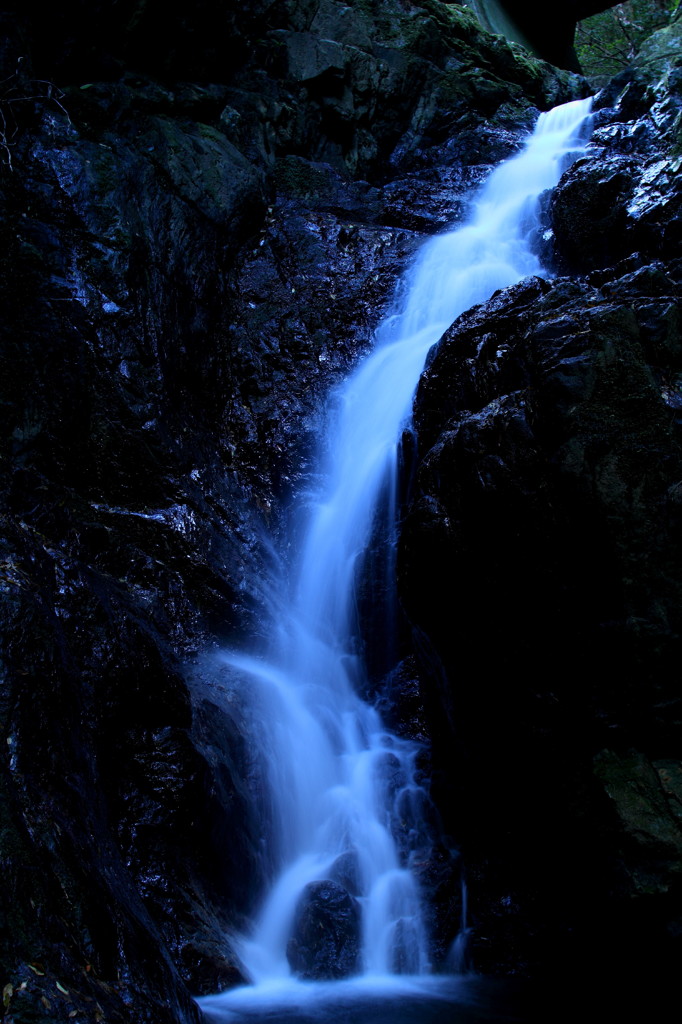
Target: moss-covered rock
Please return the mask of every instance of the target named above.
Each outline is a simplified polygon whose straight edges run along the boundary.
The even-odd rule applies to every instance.
[[[679,18],[655,32],[644,41],[633,61],[634,66],[638,68],[646,79],[652,82],[657,82],[666,75],[680,71],[680,50],[682,43],[682,23]]]

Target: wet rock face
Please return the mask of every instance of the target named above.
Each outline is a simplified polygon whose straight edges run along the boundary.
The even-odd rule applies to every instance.
[[[678,79],[679,72],[673,71],[666,79],[665,87],[654,88],[637,76],[627,75],[615,80],[611,88],[618,96],[615,108],[603,107],[596,109],[592,152],[574,164],[551,199],[551,225],[556,237],[560,269],[582,272],[610,266],[636,252],[643,261],[655,259],[676,259],[679,253],[682,192],[676,170],[680,145],[679,111],[682,93]],[[607,103],[610,98],[606,95],[598,102]]]
[[[8,923],[0,940],[13,1019],[69,1017],[154,1024],[196,1020],[193,995],[239,981],[239,969],[224,936],[243,927],[272,862],[261,819],[266,802],[261,766],[248,745],[248,687],[210,654],[218,645],[265,632],[264,606],[272,586],[267,536],[279,534],[281,509],[309,475],[322,397],[368,345],[401,271],[423,236],[461,215],[465,194],[533,122],[534,110],[579,94],[584,84],[482,34],[469,14],[444,4],[299,2],[198,3],[178,14],[157,3],[107,5],[72,1],[46,12],[29,5],[5,5],[0,103],[6,126],[0,142],[2,300],[0,616],[3,672],[0,692],[3,908]]]
[[[342,978],[356,973],[359,967],[359,957],[361,940],[360,927],[360,907],[358,902],[341,884],[328,880],[311,883],[305,888],[297,909],[292,936],[287,947],[287,958],[294,973],[305,980],[328,980]]]
[[[676,178],[680,99],[669,89],[634,82],[618,84],[616,107],[598,109],[593,147],[564,177],[550,203],[554,265],[584,275],[524,281],[460,317],[432,352],[416,396],[415,417],[418,449],[415,488],[403,522],[400,562],[401,594],[418,637],[417,660],[441,699],[433,721],[435,798],[462,844],[467,864],[475,962],[484,967],[548,971],[594,958],[596,972],[616,983],[634,970],[662,985],[677,956],[682,912],[679,801],[680,705],[676,682],[682,631],[682,553],[677,495],[682,469],[679,385],[682,371],[680,320],[682,270],[673,237],[680,188]]]
[[[199,3],[177,15],[161,4],[63,4],[39,18],[27,4],[7,18],[0,109],[12,117],[1,148],[2,323],[0,541],[2,904],[8,924],[0,939],[12,1019],[78,1019],[159,1024],[198,1019],[190,994],[215,991],[241,978],[225,935],[243,928],[271,865],[262,766],[248,745],[249,703],[243,680],[211,656],[218,645],[265,633],[271,562],[266,537],[282,533],[282,508],[309,480],[322,398],[366,348],[405,264],[424,236],[461,217],[467,194],[495,162],[511,153],[539,109],[581,94],[583,84],[481,33],[469,14],[435,1],[355,3],[251,1],[236,6]],[[434,790],[467,855],[478,964],[495,971],[542,963],[596,922],[614,957],[638,926],[656,941],[675,926],[679,877],[678,751],[680,417],[679,84],[673,71],[665,89],[618,82],[598,115],[594,151],[571,171],[550,204],[545,244],[559,278],[526,282],[459,320],[431,359],[416,405],[418,485],[405,519],[400,570],[414,646],[381,690],[394,728],[418,739],[434,736]],[[291,963],[305,977],[335,977],[355,970],[358,945],[353,863],[337,863],[333,882],[315,883],[300,909]],[[420,870],[425,886],[440,893],[434,928],[444,948],[459,917],[448,852],[438,847]]]

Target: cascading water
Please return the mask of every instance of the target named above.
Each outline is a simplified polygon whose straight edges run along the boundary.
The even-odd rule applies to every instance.
[[[375,350],[361,363],[339,393],[339,409],[328,442],[324,486],[312,508],[291,593],[281,603],[269,660],[231,653],[224,659],[249,676],[260,696],[265,749],[276,821],[272,841],[279,870],[250,936],[241,941],[240,952],[245,969],[256,984],[290,977],[291,937],[298,905],[310,882],[334,879],[355,897],[361,913],[361,953],[353,968],[363,975],[424,974],[431,969],[417,883],[410,869],[412,858],[423,854],[424,832],[418,819],[419,789],[414,776],[415,746],[388,733],[375,710],[358,698],[353,685],[362,671],[354,654],[354,586],[360,560],[370,538],[377,502],[428,351],[461,312],[489,297],[492,292],[542,270],[528,240],[537,227],[538,196],[556,184],[569,159],[580,151],[579,135],[589,114],[590,100],[571,102],[542,115],[521,153],[496,168],[474,201],[467,224],[428,242],[406,276],[403,306],[377,328]],[[204,1009],[215,1014],[230,994],[201,1001]]]

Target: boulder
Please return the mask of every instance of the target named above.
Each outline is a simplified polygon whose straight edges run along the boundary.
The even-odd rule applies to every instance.
[[[305,888],[297,906],[292,936],[287,946],[287,957],[293,972],[304,980],[319,980],[343,978],[356,973],[360,966],[359,959],[361,938],[360,931],[360,910],[358,902],[341,884],[328,880],[309,883]]]

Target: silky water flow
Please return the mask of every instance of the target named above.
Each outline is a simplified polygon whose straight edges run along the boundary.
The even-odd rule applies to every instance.
[[[237,949],[253,987],[199,1000],[212,1020],[240,1019],[244,1005],[264,991],[296,989],[298,1001],[305,983],[293,981],[288,956],[297,908],[309,882],[334,879],[356,896],[360,919],[360,952],[353,969],[359,983],[404,979],[429,976],[431,965],[418,885],[410,864],[429,853],[418,811],[424,795],[415,780],[416,745],[387,732],[376,710],[357,697],[354,681],[363,676],[355,655],[354,582],[370,537],[379,496],[396,458],[397,445],[427,353],[460,313],[526,276],[543,272],[530,243],[538,228],[539,196],[556,184],[565,167],[581,152],[591,100],[568,102],[541,116],[521,152],[497,167],[472,202],[465,224],[426,243],[402,282],[400,306],[377,328],[374,348],[335,396],[335,412],[321,463],[322,488],[311,503],[296,568],[273,624],[273,638],[267,659],[228,651],[223,658],[247,680],[259,707],[262,734],[254,738],[264,752],[273,811],[272,847],[277,863],[276,874],[249,935],[238,940]],[[338,992],[349,991],[349,982],[333,982]]]

